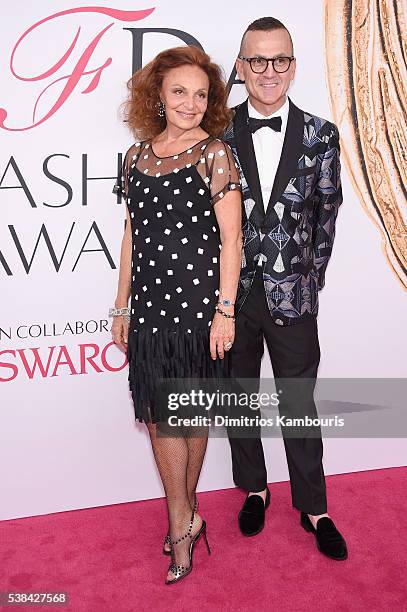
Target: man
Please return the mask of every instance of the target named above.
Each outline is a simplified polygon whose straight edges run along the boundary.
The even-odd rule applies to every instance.
[[[286,96],[296,69],[291,36],[285,26],[274,18],[266,17],[254,21],[244,33],[236,65],[238,78],[246,84],[249,99],[236,108],[234,119],[225,136],[240,164],[244,204],[243,216],[244,250],[239,290],[236,306],[236,338],[230,354],[235,377],[259,381],[264,338],[269,351],[275,378],[315,381],[320,357],[317,326],[318,292],[324,285],[325,272],[332,250],[337,212],[342,200],[340,180],[339,137],[336,126],[325,120],[300,110]],[[322,463],[323,447],[320,436],[288,437],[283,433],[290,478],[293,507],[301,511],[301,526],[315,535],[319,551],[336,560],[347,559],[346,543],[327,513],[325,481]],[[239,526],[245,536],[255,535],[262,530],[270,498],[260,430],[254,428],[247,437],[240,437],[229,430],[235,484],[249,492],[239,516]],[[317,416],[313,397],[314,383],[311,389],[305,385],[305,405],[310,416]],[[288,412],[297,410],[295,401],[289,402],[289,385],[287,396],[280,401]]]

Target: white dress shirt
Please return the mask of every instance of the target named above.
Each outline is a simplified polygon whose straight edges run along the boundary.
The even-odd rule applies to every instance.
[[[273,117],[281,117],[282,121],[281,132],[277,132],[268,127],[262,127],[252,134],[252,138],[255,152],[264,208],[266,210],[269,201],[273,186],[282,151],[288,119],[289,109],[289,102],[287,98],[283,106],[271,115],[266,117],[260,113],[248,102],[248,115],[253,118],[266,119]]]

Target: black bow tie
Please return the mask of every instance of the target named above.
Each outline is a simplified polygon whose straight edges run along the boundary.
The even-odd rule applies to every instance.
[[[248,121],[249,129],[251,133],[255,133],[259,129],[263,127],[268,127],[277,132],[281,132],[282,123],[282,119],[280,116],[273,117],[266,119],[261,119],[248,117]]]

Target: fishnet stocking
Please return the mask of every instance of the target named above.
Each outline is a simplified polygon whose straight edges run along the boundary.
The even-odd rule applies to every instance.
[[[167,502],[170,536],[173,541],[177,540],[187,533],[191,517],[195,490],[200,473],[207,444],[207,428],[183,428],[176,431],[171,426],[170,431],[166,436],[162,424],[147,423],[155,459],[163,485]],[[172,546],[173,562],[186,568],[189,566],[189,553],[190,539],[186,538],[182,542]],[[191,533],[192,537],[198,532],[202,522],[201,517],[195,513]],[[173,577],[169,572],[169,578]]]

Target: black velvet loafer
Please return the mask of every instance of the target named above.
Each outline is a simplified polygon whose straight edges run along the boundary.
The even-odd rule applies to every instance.
[[[248,495],[240,512],[239,511],[238,519],[239,527],[242,534],[246,536],[254,536],[261,532],[264,526],[265,518],[265,510],[270,506],[270,493],[267,487],[265,502],[260,495]]]
[[[318,520],[316,530],[311,521],[306,513],[301,512],[301,519],[300,524],[305,530],[314,534],[316,538],[317,546],[320,552],[335,560],[344,560],[348,558],[348,553],[346,543],[343,537],[337,529],[332,520],[328,517],[323,517]]]

